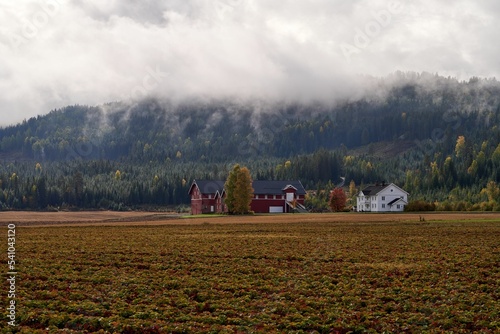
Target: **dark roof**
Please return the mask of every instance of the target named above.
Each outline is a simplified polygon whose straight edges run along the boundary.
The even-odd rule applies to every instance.
[[[403,201],[405,203],[407,202],[405,201],[401,198],[397,198],[388,203],[389,207],[390,206],[394,204],[399,201]]]
[[[397,188],[403,192],[407,194],[408,194],[406,191],[396,185],[392,183],[388,184],[384,184],[382,185],[378,184],[366,187],[362,191],[365,196],[371,196],[375,195],[384,189],[390,186],[393,186]]]
[[[201,194],[216,194],[214,193],[219,192],[221,193],[224,187],[225,181],[215,180],[216,181],[210,180],[194,180],[192,185],[190,188],[189,193],[191,193],[192,189],[196,184],[200,190]]]
[[[397,198],[388,203],[389,207],[390,206],[400,200],[401,200],[401,198]]]
[[[296,194],[301,195],[305,195],[306,191],[300,181],[265,181],[255,180],[252,184],[254,190],[254,194],[259,195],[266,195],[264,194],[273,195],[278,195],[283,194],[283,190],[289,185],[297,189]]]
[[[261,195],[279,195],[283,194],[283,190],[288,186],[291,186],[297,189],[296,194],[301,195],[305,195],[306,191],[300,181],[264,181],[256,180],[251,184],[254,190],[254,194]],[[194,180],[192,185],[189,190],[189,194],[191,193],[194,186],[198,186],[202,194],[214,194],[218,192],[221,194],[223,193],[225,181],[215,180],[216,181],[206,180]]]
[[[374,186],[369,186],[363,189],[362,191],[365,196],[375,195],[390,185],[382,185],[384,186],[376,185],[372,185]]]

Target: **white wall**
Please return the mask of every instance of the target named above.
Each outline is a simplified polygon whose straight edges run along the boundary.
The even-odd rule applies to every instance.
[[[388,204],[395,199],[402,198],[407,203],[408,199],[407,193],[403,191],[392,183],[384,189],[375,196],[365,196],[361,191],[358,195],[357,200],[357,212],[365,211],[378,212],[400,211],[404,211],[404,207],[401,203],[399,210],[396,204],[390,207]],[[366,202],[370,202],[368,210],[365,206]]]
[[[398,210],[396,204],[391,207],[387,204],[395,199],[402,198],[407,203],[407,193],[401,190],[397,187],[392,184],[386,188],[381,191],[378,195],[377,207],[380,209],[377,211],[403,211],[404,207],[400,204],[401,205]],[[385,204],[385,208],[382,208],[382,204]]]

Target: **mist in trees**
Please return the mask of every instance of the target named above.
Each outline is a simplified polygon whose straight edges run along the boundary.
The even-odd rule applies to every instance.
[[[166,207],[178,210],[189,203],[187,184],[194,179],[226,179],[236,160],[245,164],[254,180],[300,180],[310,193],[306,202],[318,210],[328,209],[329,192],[342,176],[351,181],[359,188],[377,181],[393,182],[408,191],[411,199],[435,204],[438,209],[499,210],[494,188],[500,183],[500,85],[496,80],[477,79],[464,82],[428,74],[397,73],[393,78],[380,80],[380,91],[351,101],[340,101],[332,105],[284,102],[186,101],[177,104],[156,100],[145,100],[132,107],[118,102],[98,107],[71,106],[4,128],[0,128],[0,208],[42,210],[56,208],[108,209],[119,210]]]

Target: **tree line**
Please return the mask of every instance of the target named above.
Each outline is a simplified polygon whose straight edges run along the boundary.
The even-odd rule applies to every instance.
[[[155,161],[160,162],[171,161],[216,163],[226,161],[231,157],[240,160],[265,157],[277,157],[284,158],[313,153],[322,148],[327,150],[350,149],[376,142],[400,140],[415,142],[424,147],[429,139],[436,143],[454,141],[459,133],[473,140],[479,137],[490,138],[490,130],[498,138],[498,129],[492,128],[500,122],[500,83],[495,80],[474,79],[464,82],[428,74],[400,73],[394,78],[379,79],[373,93],[352,101],[339,101],[335,104],[249,101],[245,102],[226,100],[200,100],[186,101],[176,104],[170,101],[145,100],[132,106],[118,102],[95,107],[75,105],[55,110],[44,116],[33,117],[19,124],[0,128],[0,155],[13,154],[24,159],[58,161],[79,158],[90,160],[96,159],[117,160],[124,158],[134,162]]]
[[[431,155],[415,148],[391,158],[362,155],[346,155],[341,151],[320,150],[311,154],[296,156],[289,159],[271,158],[242,161],[251,173],[250,178],[257,180],[300,180],[308,191],[306,203],[310,210],[327,210],[331,191],[341,183],[341,176],[347,180],[343,187],[350,199],[363,187],[378,181],[394,182],[408,191],[411,199],[431,203],[444,210],[499,210],[500,197],[500,144],[494,146],[485,140],[481,145],[467,144],[468,138],[459,135],[450,154],[439,151]],[[163,209],[184,210],[189,203],[188,190],[193,179],[226,180],[235,163],[222,163],[178,162],[162,163],[152,162],[141,164],[127,161],[97,160],[74,160],[65,162],[36,162],[0,163],[0,209],[23,209],[40,210],[68,208],[126,210],[133,209]]]

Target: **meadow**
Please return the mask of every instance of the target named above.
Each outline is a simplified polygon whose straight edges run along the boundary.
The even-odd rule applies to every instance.
[[[449,218],[434,215],[424,221],[418,216],[377,215],[378,220],[368,219],[369,215],[350,214],[348,219],[338,219],[336,215],[311,216],[307,215],[271,216],[237,224],[235,219],[220,224],[222,218],[200,218],[188,223],[153,220],[154,224],[81,224],[39,227],[19,226],[17,230],[17,328],[8,327],[6,315],[1,316],[1,333],[93,332],[150,333],[376,333],[384,332],[437,333],[496,333],[500,331],[500,222],[496,216]]]

